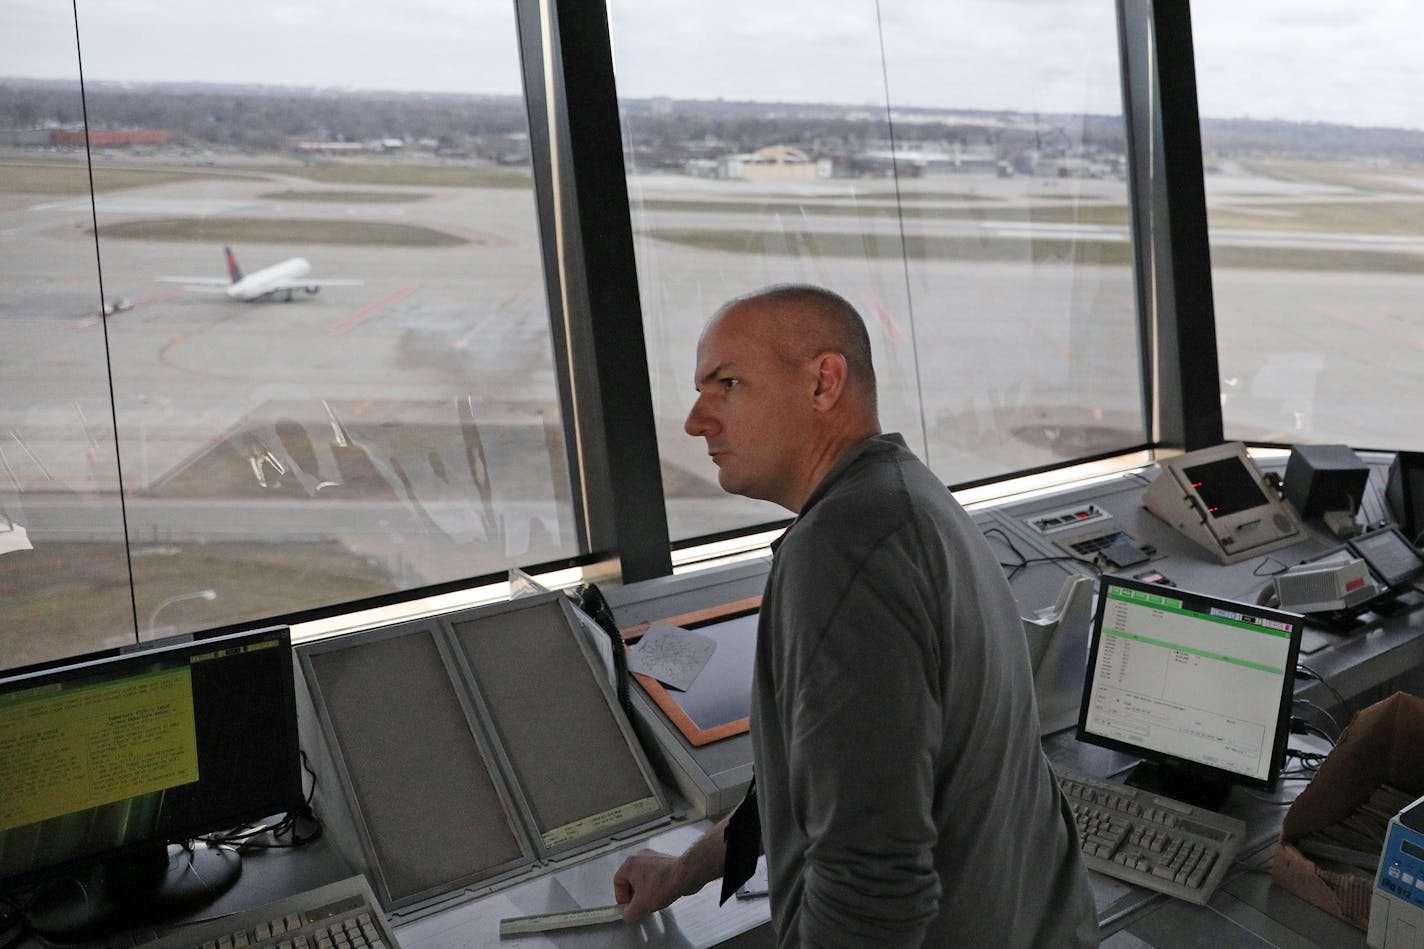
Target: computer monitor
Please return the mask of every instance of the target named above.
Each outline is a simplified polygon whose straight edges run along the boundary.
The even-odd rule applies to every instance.
[[[0,893],[34,887],[25,911],[32,928],[50,938],[80,938],[110,933],[188,910],[218,895],[235,881],[241,865],[232,850],[200,848],[170,854],[169,845],[303,807],[289,630],[273,627],[56,666],[0,679]]]
[[[1385,589],[1397,590],[1424,575],[1424,555],[1396,528],[1387,528],[1352,538],[1348,543],[1349,548],[1366,563]]]
[[[1303,625],[1300,615],[1113,576],[1102,577],[1091,633],[1087,675],[1076,733],[1080,741],[1121,751],[1143,759],[1126,782],[1190,803],[1216,808],[1234,783],[1271,791],[1278,780],[1288,735],[1295,671]]]

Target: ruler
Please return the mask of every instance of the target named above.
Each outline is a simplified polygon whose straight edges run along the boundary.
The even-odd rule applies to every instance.
[[[532,933],[602,924],[623,920],[624,905],[615,904],[605,906],[501,919],[498,931],[501,936]]]

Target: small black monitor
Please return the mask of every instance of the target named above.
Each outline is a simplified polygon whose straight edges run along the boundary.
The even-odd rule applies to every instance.
[[[1270,791],[1278,780],[1288,736],[1295,670],[1303,626],[1301,615],[1114,576],[1101,579],[1091,634],[1087,674],[1076,732],[1078,740],[1128,753],[1143,760],[1126,781],[1189,803],[1215,808],[1234,783]]]
[[[1353,515],[1359,511],[1370,474],[1370,468],[1347,445],[1318,445],[1300,444],[1293,447],[1287,463],[1284,479],[1284,494],[1302,517],[1318,517],[1328,512],[1343,511]]]
[[[1386,589],[1399,589],[1424,575],[1424,555],[1396,528],[1387,528],[1352,538],[1348,543],[1349,548],[1368,565],[1371,571]]]
[[[1424,452],[1400,451],[1392,462],[1386,481],[1386,500],[1392,514],[1407,538],[1418,544],[1424,536]]]
[[[236,853],[222,849],[168,847],[303,807],[289,630],[274,627],[73,663],[0,679],[0,894],[24,887],[35,892],[25,911],[34,931],[55,938],[89,938],[190,910],[222,892],[241,871]]]
[[[1183,468],[1183,471],[1209,515],[1214,518],[1227,517],[1267,505],[1270,500],[1263,491],[1250,470],[1235,456]]]

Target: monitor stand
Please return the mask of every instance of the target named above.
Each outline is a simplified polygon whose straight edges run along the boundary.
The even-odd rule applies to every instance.
[[[35,934],[54,940],[80,940],[99,935],[111,935],[145,923],[178,917],[213,900],[234,884],[241,872],[241,858],[235,851],[199,844],[193,850],[159,845],[135,853],[98,862],[42,886],[24,913]]]
[[[1140,761],[1124,780],[1125,784],[1188,804],[1215,811],[1220,809],[1233,785],[1229,780],[1214,778],[1193,770],[1156,762]]]

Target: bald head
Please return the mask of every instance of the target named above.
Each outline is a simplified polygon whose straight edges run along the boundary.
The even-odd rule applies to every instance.
[[[704,438],[722,487],[730,493],[772,501],[797,512],[839,458],[854,445],[879,432],[874,378],[866,329],[853,307],[835,293],[808,286],[776,286],[730,302],[710,320],[699,339],[694,380],[698,395],[683,426],[689,435]]]
[[[862,408],[875,415],[877,407],[877,387],[869,337],[863,319],[851,304],[839,294],[817,286],[800,284],[783,284],[768,287],[734,299],[719,309],[711,321],[715,324],[734,311],[739,318],[746,318],[782,361],[789,365],[797,365],[823,353],[838,353],[845,359],[847,367],[846,393]]]

